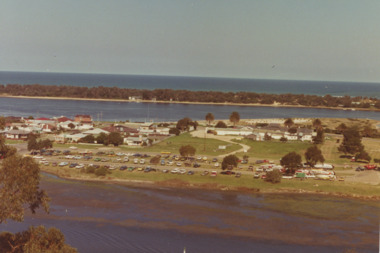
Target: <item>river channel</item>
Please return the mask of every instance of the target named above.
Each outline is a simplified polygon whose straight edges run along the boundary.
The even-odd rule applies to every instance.
[[[64,234],[68,243],[83,253],[108,252],[183,252],[186,247],[186,252],[265,252],[343,252],[349,249],[354,249],[358,252],[379,252],[379,225],[380,203],[315,195],[265,194],[254,194],[231,192],[147,187],[125,186],[105,183],[83,182],[62,179],[44,173],[40,187],[47,191],[52,200],[50,215],[45,214],[41,211],[34,215],[27,214],[24,223],[9,222],[0,226],[1,231],[17,232],[25,229],[30,225],[42,225],[59,228]]]

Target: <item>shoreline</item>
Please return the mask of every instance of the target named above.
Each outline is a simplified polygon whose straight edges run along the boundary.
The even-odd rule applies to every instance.
[[[0,94],[0,98],[2,97],[6,98],[27,99],[36,99],[59,100],[64,100],[85,101],[89,101],[112,102],[135,103],[146,103],[169,104],[181,104],[204,105],[211,105],[232,106],[236,106],[259,107],[271,107],[294,108],[307,108],[322,109],[339,110],[346,111],[344,110],[353,111],[369,111],[380,112],[380,109],[358,108],[343,108],[337,107],[315,106],[292,105],[278,104],[260,104],[254,103],[256,104],[250,103],[226,103],[204,102],[197,102],[175,101],[162,101],[156,100],[158,101],[146,100],[135,100],[113,99],[89,98],[62,97],[55,97],[33,96],[14,96],[10,95]]]
[[[52,170],[48,170],[41,168],[41,172],[42,172],[56,176],[62,179],[84,182],[98,182],[108,184],[115,184],[125,186],[152,188],[156,188],[165,187],[175,189],[194,189],[216,191],[226,191],[243,193],[250,194],[291,194],[314,195],[336,197],[351,199],[355,199],[367,201],[380,201],[380,195],[361,195],[336,192],[327,192],[319,190],[312,191],[301,189],[287,189],[283,188],[270,190],[266,189],[242,187],[227,186],[212,182],[206,183],[195,183],[187,182],[177,178],[163,181],[139,180],[114,178],[110,177],[91,178],[67,176],[57,173]]]

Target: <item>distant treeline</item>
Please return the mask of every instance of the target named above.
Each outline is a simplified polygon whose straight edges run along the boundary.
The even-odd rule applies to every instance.
[[[113,87],[105,87],[101,86],[97,87],[59,86],[51,85],[41,85],[37,84],[29,85],[10,84],[6,85],[0,85],[0,93],[15,96],[31,96],[54,97],[89,98],[98,99],[121,99],[128,100],[132,97],[145,100],[189,102],[233,103],[256,104],[270,105],[276,103],[283,105],[297,105],[314,107],[319,106],[331,107],[360,108],[375,108],[380,109],[380,100],[375,98],[361,97],[353,97],[347,96],[339,97],[328,95],[322,96],[298,94],[271,94],[248,92],[229,92],[207,91],[195,91],[183,90],[161,89],[149,90],[129,89]]]

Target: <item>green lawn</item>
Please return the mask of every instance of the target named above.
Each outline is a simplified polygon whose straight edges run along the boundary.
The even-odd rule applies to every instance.
[[[241,148],[241,146],[237,144],[233,144],[229,143],[219,140],[209,138],[203,139],[205,138],[192,137],[189,133],[185,133],[178,136],[171,137],[161,142],[150,147],[136,148],[132,148],[123,146],[122,148],[128,150],[137,150],[141,152],[158,152],[158,153],[163,151],[167,152],[171,152],[177,155],[180,147],[184,145],[190,145],[196,148],[196,154],[201,154],[205,155],[216,156],[226,154],[237,150]],[[218,150],[219,145],[225,145],[227,148],[224,150]]]
[[[255,141],[244,139],[235,142],[240,143],[250,146],[250,149],[245,153],[240,153],[236,154],[240,157],[244,155],[248,155],[252,159],[265,159],[278,160],[285,155],[290,152],[294,151],[298,153],[303,157],[305,152],[307,148],[311,146],[312,144],[305,142],[288,142],[284,143],[277,141]]]

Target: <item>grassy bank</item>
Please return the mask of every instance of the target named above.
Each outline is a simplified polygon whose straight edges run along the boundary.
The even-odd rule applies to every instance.
[[[201,176],[199,172],[194,175],[182,175],[158,172],[153,172],[147,173],[135,171],[131,172],[116,170],[112,170],[108,175],[101,177],[97,177],[93,174],[88,174],[77,169],[64,167],[55,167],[43,166],[42,169],[47,172],[58,175],[63,178],[77,179],[82,180],[94,180],[115,183],[119,183],[130,184],[136,182],[146,184],[172,187],[187,188],[202,188],[220,190],[229,190],[261,192],[266,193],[305,193],[328,194],[347,197],[370,197],[375,196],[378,200],[380,197],[380,185],[373,185],[335,181],[326,181],[309,179],[305,180],[292,179],[288,180],[283,179],[281,183],[277,184],[268,183],[261,179],[253,179],[253,175],[243,174],[239,179],[233,176],[219,175],[217,177]]]

